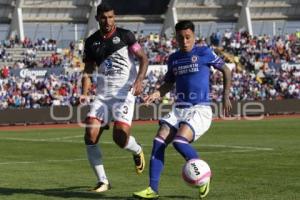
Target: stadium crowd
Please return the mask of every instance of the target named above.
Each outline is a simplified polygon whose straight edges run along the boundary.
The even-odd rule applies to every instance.
[[[235,32],[225,31],[222,36],[219,32],[211,34],[209,38],[198,37],[197,40],[198,45],[210,45],[228,62],[232,64],[232,85],[230,99],[235,100],[276,100],[293,98],[300,99],[300,33],[272,37],[265,35],[252,37],[246,32]],[[34,76],[28,76],[24,78],[10,75],[10,70],[17,69],[37,67],[52,68],[58,67],[69,68],[81,68],[82,64],[78,58],[82,57],[83,45],[82,41],[77,43],[71,42],[68,48],[63,50],[59,51],[55,40],[40,39],[34,42],[27,38],[22,42],[17,38],[0,42],[0,60],[4,63],[8,61],[13,61],[11,56],[6,49],[21,46],[24,50],[22,60],[15,60],[13,66],[8,66],[4,65],[0,66],[1,73],[0,84],[0,109],[13,108],[36,108],[53,105],[78,105],[78,100],[80,93],[80,85],[81,75],[80,70],[73,70],[73,73],[66,73],[58,75],[48,74],[42,78],[38,78]],[[145,93],[155,89],[159,85],[165,71],[158,65],[165,65],[169,54],[173,52],[177,49],[176,43],[174,38],[169,38],[155,34],[144,35],[141,31],[140,33],[136,33],[136,37],[145,50],[148,56],[150,64],[158,66],[149,72],[144,82],[145,86]],[[214,101],[221,101],[222,95],[222,77],[219,72],[214,71],[211,76],[212,85],[211,92],[211,96]],[[50,55],[41,59],[36,62],[37,51],[49,51]],[[175,98],[171,92],[162,102],[172,102]],[[96,86],[94,85],[90,93],[94,94]],[[140,102],[141,98],[136,99]]]

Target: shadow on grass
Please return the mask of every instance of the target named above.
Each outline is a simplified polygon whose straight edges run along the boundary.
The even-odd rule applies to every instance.
[[[131,195],[130,193],[128,197],[120,196],[111,196],[111,192],[113,191],[108,191],[105,193],[98,193],[90,192],[88,191],[88,187],[84,186],[79,186],[75,187],[62,188],[44,189],[37,189],[15,188],[8,188],[0,187],[0,199],[2,199],[1,196],[8,196],[16,194],[23,195],[21,194],[28,195],[41,195],[49,197],[66,198],[90,199],[99,199],[103,200],[107,199],[126,200],[136,200],[136,198],[129,196]],[[182,195],[170,195],[166,196],[162,196],[161,199],[168,199],[177,200],[187,199],[191,200],[192,198],[190,196]]]
[[[83,186],[79,186],[77,187],[60,188],[46,189],[36,189],[16,188],[8,188],[0,187],[0,199],[2,199],[1,196],[8,196],[16,194],[25,194],[40,195],[53,197],[64,198],[69,198],[88,199],[118,199],[127,200],[131,200],[135,199],[131,197],[117,196],[111,196],[108,194],[112,191],[109,191],[105,193],[96,193],[87,191],[87,187]]]

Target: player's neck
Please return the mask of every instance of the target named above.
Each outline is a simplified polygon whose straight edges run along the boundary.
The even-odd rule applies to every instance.
[[[115,26],[108,32],[103,32],[101,29],[101,36],[105,39],[107,39],[111,37],[115,31],[116,30],[116,26]]]
[[[187,53],[187,54],[193,51],[194,47],[194,44],[191,48],[185,49],[183,48],[179,50],[183,53]]]

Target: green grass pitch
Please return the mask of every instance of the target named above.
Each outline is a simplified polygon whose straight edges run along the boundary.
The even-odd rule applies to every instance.
[[[107,174],[114,189],[102,194],[87,192],[90,187],[94,186],[96,179],[86,159],[85,148],[83,141],[83,128],[50,129],[44,130],[0,131],[0,200],[55,200],[64,199],[77,200],[100,199],[132,199],[132,192],[143,189],[148,185],[148,170],[149,158],[151,151],[152,141],[158,126],[154,124],[146,124],[144,125],[134,125],[132,133],[144,147],[147,164],[145,172],[138,177],[135,173],[132,158],[129,152],[120,149],[112,142],[111,131],[105,132],[101,139],[100,143],[104,156],[104,162]],[[193,144],[202,158],[208,162],[213,172],[213,177],[210,192],[206,200],[300,200],[300,121],[298,117],[288,119],[278,119],[254,121],[217,121],[213,123],[210,129],[206,134]],[[160,189],[160,199],[197,199],[197,190],[186,185],[181,178],[181,169],[184,163],[183,159],[170,145],[166,152],[166,163],[161,180]]]

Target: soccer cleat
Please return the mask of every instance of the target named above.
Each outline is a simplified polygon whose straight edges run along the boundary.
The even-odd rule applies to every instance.
[[[134,192],[133,195],[133,196],[137,198],[148,199],[158,199],[159,197],[158,193],[154,191],[153,191],[151,187],[149,187],[144,190],[138,192]]]
[[[93,192],[97,192],[99,193],[107,191],[111,189],[111,185],[108,183],[109,184],[102,182],[101,182],[97,183],[97,184],[93,189],[89,190]]]
[[[209,194],[210,181],[207,182],[207,183],[199,187],[199,198],[202,199],[207,196],[208,192]]]
[[[141,174],[143,171],[145,167],[145,160],[143,151],[142,150],[139,154],[135,155],[133,155],[133,159],[135,164],[136,173],[138,174]]]

